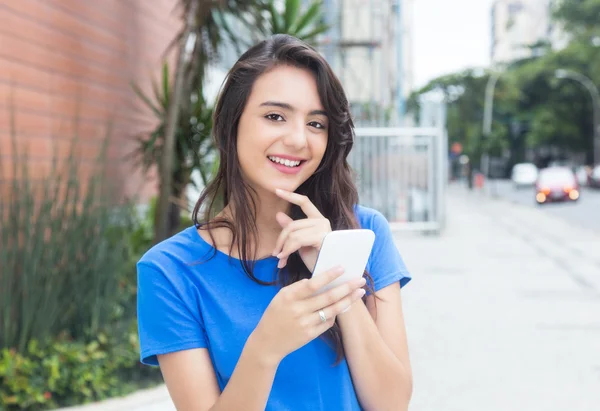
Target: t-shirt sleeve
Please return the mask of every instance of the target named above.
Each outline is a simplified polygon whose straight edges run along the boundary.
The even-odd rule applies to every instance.
[[[200,315],[191,309],[193,299],[183,285],[175,282],[154,265],[146,262],[138,262],[137,267],[138,287],[137,302],[139,339],[140,345],[140,359],[142,363],[149,365],[158,365],[157,355],[178,351],[197,348],[207,348],[207,343],[203,323]]]
[[[375,292],[399,281],[401,287],[407,284],[412,278],[408,271],[395,243],[392,231],[386,218],[380,212],[374,211],[367,227],[362,227],[370,229],[375,232],[375,239],[373,248],[367,266],[367,271],[373,279]]]

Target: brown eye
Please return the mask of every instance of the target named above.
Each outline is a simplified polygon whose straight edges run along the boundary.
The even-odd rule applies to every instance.
[[[284,120],[282,116],[278,114],[269,114],[264,117],[268,119],[269,120],[279,122]]]
[[[322,124],[318,122],[314,121],[312,122],[310,122],[309,125],[318,129],[325,129],[326,127]]]

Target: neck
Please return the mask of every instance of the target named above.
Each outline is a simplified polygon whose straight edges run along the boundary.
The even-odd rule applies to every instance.
[[[281,199],[273,193],[265,192],[257,192],[256,207],[256,224],[259,243],[254,246],[258,256],[261,257],[271,254],[275,246],[278,237],[281,232],[282,228],[276,220],[276,215],[278,212],[289,213],[290,207],[289,202]],[[228,215],[235,216],[235,208],[233,204],[229,204],[224,211]]]

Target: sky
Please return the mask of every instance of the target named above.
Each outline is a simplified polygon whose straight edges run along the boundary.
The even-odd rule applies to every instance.
[[[413,23],[414,87],[418,88],[424,86],[429,81],[441,75],[456,72],[469,67],[487,67],[490,61],[491,25],[491,7],[494,0],[414,0]]]

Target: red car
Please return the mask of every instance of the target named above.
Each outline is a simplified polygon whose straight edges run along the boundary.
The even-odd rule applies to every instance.
[[[577,178],[571,169],[567,167],[552,167],[550,168],[542,169],[539,174],[536,184],[536,194],[535,199],[538,204],[544,204],[550,202],[578,201],[580,194],[580,187]]]

